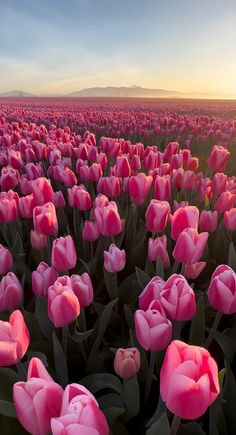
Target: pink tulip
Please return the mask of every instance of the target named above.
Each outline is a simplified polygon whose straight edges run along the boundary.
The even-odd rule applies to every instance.
[[[195,157],[190,157],[187,167],[188,170],[194,171],[198,168],[199,164],[199,158]]]
[[[227,314],[231,314],[236,313],[236,274],[229,266],[225,265],[219,265],[216,269],[211,278],[210,284],[208,288],[207,296],[210,303],[214,309],[222,313]]]
[[[203,210],[200,215],[199,224],[201,230],[203,231],[212,232],[216,231],[218,224],[218,213],[215,209],[215,211],[209,211]]]
[[[124,379],[128,379],[134,376],[140,369],[141,362],[140,359],[140,353],[138,349],[136,348],[119,348],[116,352],[114,360],[114,369],[117,375]]]
[[[151,351],[156,352],[166,348],[171,340],[172,330],[172,325],[170,321],[162,314],[156,310],[148,309],[147,311],[137,310],[134,315],[135,323],[135,331],[137,339],[141,346],[147,351]]]
[[[132,170],[135,171],[139,171],[141,169],[141,165],[140,156],[138,155],[133,155],[131,159],[131,161],[130,165]]]
[[[224,224],[227,229],[231,231],[235,231],[236,229],[236,208],[232,208],[228,211],[225,211],[224,216]]]
[[[206,262],[198,262],[190,265],[186,265],[184,271],[184,276],[188,279],[195,279],[199,276],[206,265]]]
[[[9,272],[11,269],[13,264],[13,260],[11,252],[5,247],[4,246],[0,244],[0,275]]]
[[[203,232],[199,234],[196,229],[190,228],[185,228],[179,235],[174,249],[172,254],[175,259],[181,263],[187,264],[189,265],[198,262],[202,255],[207,243],[208,237],[209,236],[207,232]]]
[[[228,211],[232,208],[235,201],[235,195],[228,191],[225,191],[219,196],[215,203],[214,208],[218,213],[225,213],[223,212]]]
[[[97,191],[109,197],[114,198],[119,196],[121,191],[120,180],[119,178],[112,175],[113,176],[107,177],[101,177],[98,182],[97,185]]]
[[[179,203],[175,200],[174,199],[173,206],[173,212],[174,212],[180,208],[183,208],[189,206],[189,205],[188,201],[182,201]]]
[[[189,170],[187,172],[186,170],[183,174],[180,184],[181,189],[185,191],[190,191],[194,190],[195,184],[195,173]]]
[[[55,206],[52,202],[48,202],[42,206],[38,206],[34,208],[33,213],[33,219],[34,229],[37,233],[42,234],[46,236],[54,235],[57,234],[58,230],[58,224]]]
[[[48,313],[49,317],[53,324],[57,327],[61,327],[69,324],[73,322],[79,316],[80,312],[80,304],[78,299],[73,291],[70,277],[66,275],[60,277],[55,281],[53,285],[48,288]]]
[[[225,148],[222,146],[214,145],[210,154],[207,160],[208,166],[216,172],[224,172],[227,162],[230,156],[230,152]]]
[[[93,163],[90,168],[90,180],[96,182],[101,178],[103,173],[102,169],[101,164],[97,163]]]
[[[165,285],[165,282],[158,276],[154,276],[146,286],[142,292],[139,297],[139,308],[142,310],[146,311],[150,305],[152,301],[160,299],[160,294]]]
[[[170,212],[170,207],[168,202],[164,201],[160,201],[153,199],[150,203],[146,211],[145,215],[146,221],[146,225],[148,230],[154,232],[152,233],[160,232],[164,231],[165,228],[167,223]]]
[[[0,283],[0,311],[8,310],[17,308],[18,307],[22,304],[23,300],[23,291],[21,285],[16,276],[13,272],[8,272],[6,276],[3,277]]]
[[[227,175],[223,173],[217,173],[213,175],[212,183],[211,190],[212,188],[212,193],[216,195],[219,195],[225,191],[226,191],[227,185]]]
[[[120,271],[124,269],[126,260],[126,255],[125,250],[121,250],[113,243],[109,246],[109,251],[104,251],[104,267],[107,272],[111,273],[115,273]]]
[[[196,206],[186,206],[188,207],[181,208],[176,211],[175,212],[173,216],[170,216],[171,222],[171,235],[172,239],[177,240],[179,236],[180,233],[186,228],[191,228],[198,229],[199,211]]]
[[[59,209],[60,208],[64,208],[66,205],[65,199],[63,194],[62,191],[56,191],[58,192],[54,192],[54,201],[55,207]]]
[[[77,260],[77,256],[73,239],[70,235],[66,235],[68,236],[58,238],[53,241],[51,259],[52,266],[58,271],[61,272],[67,271],[74,268],[76,266]]]
[[[10,223],[16,220],[18,216],[18,211],[17,204],[15,199],[9,199],[1,197],[0,198],[0,223]]]
[[[25,354],[28,348],[30,340],[29,332],[24,321],[24,319],[20,311],[16,309],[11,315],[8,322],[0,320],[0,367],[10,366],[16,364]]]
[[[36,295],[47,296],[48,290],[49,287],[54,284],[54,283],[58,277],[58,275],[57,271],[53,267],[49,267],[45,262],[41,262],[38,266],[36,270],[32,272],[32,289],[33,291]]]
[[[89,193],[84,186],[85,185],[81,185],[79,186],[74,186],[70,189],[68,189],[68,198],[70,207],[74,207],[77,208],[82,211],[86,211],[90,209],[92,206],[92,202],[91,197]]]
[[[0,184],[2,188],[2,190],[7,191],[10,189],[14,189],[18,184],[20,177],[18,170],[14,169],[11,167],[3,167],[1,171]]]
[[[47,237],[44,235],[40,234],[35,231],[31,230],[30,235],[30,239],[32,248],[38,251],[40,251],[46,247],[47,245]]]
[[[106,196],[102,194],[98,194],[94,200],[94,209],[98,207],[107,207],[109,204],[109,200]]]
[[[148,256],[151,261],[157,261],[157,259],[160,259],[163,265],[164,269],[168,269],[170,265],[169,256],[166,248],[167,244],[167,239],[165,235],[162,236],[155,239],[149,238],[148,243]]]
[[[19,198],[19,208],[18,206],[19,217],[28,218],[28,219],[32,219],[33,215],[33,211],[36,205],[33,195],[34,194],[30,194]]]
[[[35,202],[37,205],[42,206],[48,202],[52,203],[53,202],[54,194],[53,189],[49,180],[44,177],[40,177],[42,178],[38,178],[34,181],[31,184],[32,191]]]
[[[60,180],[66,187],[70,187],[74,186],[77,182],[77,178],[73,171],[70,168],[66,167],[65,168],[61,168],[60,173]]]
[[[63,435],[67,434],[74,435],[78,434],[89,435],[109,435],[109,428],[106,419],[93,395],[84,387],[78,384],[69,384],[65,389],[63,397],[61,413],[60,417],[51,419],[51,425],[52,435]]]
[[[131,176],[129,180],[129,192],[131,199],[132,202],[136,204],[141,205],[144,203],[150,191],[153,179],[151,176],[147,176],[143,173],[139,173],[139,174],[135,176]]]
[[[154,189],[154,198],[158,200],[166,201],[170,198],[171,194],[171,188],[170,177],[169,175],[168,175],[161,176],[157,176],[155,180]]]
[[[207,408],[212,404],[217,397],[220,391],[218,377],[218,369],[215,361],[207,350],[197,346],[193,346],[177,340],[173,340],[169,346],[166,352],[160,375],[160,392],[162,399],[166,404],[167,408],[176,415],[184,419],[195,420],[206,412]]]
[[[128,158],[124,155],[120,156],[117,156],[116,161],[116,171],[117,177],[126,178],[124,177],[129,177],[131,173],[131,170]]]
[[[59,384],[55,383],[43,365],[41,361],[36,358],[32,358],[28,367],[27,382],[18,382],[14,384],[13,391],[13,398],[18,418],[21,424],[30,434],[37,435],[47,435],[50,431],[50,425],[52,417],[58,417],[60,414],[63,396],[63,389]]]
[[[99,230],[98,232],[97,222],[93,222],[88,220],[86,220],[82,231],[82,236],[84,240],[88,241],[93,242],[97,240],[99,236]]]
[[[124,227],[125,221],[120,218],[117,206],[115,202],[111,201],[107,206],[100,207],[96,207],[94,211],[94,215],[96,220],[98,229],[101,235],[106,236],[113,236],[118,234],[123,231]]]
[[[84,272],[81,276],[75,274],[71,276],[71,284],[73,292],[74,292],[78,299],[80,303],[81,308],[83,308],[89,306],[92,302],[94,297],[94,293],[92,283],[88,273]]]
[[[182,321],[186,321],[192,319],[195,314],[196,310],[195,294],[192,289],[188,284],[185,278],[181,275],[173,274],[166,282],[160,294],[160,300],[163,307],[165,311],[167,316],[172,320]]]

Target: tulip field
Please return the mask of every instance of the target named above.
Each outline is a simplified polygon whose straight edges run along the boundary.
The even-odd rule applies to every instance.
[[[0,104],[0,435],[109,435],[232,435],[236,434],[236,126],[236,102],[221,101],[43,98],[1,98]]]

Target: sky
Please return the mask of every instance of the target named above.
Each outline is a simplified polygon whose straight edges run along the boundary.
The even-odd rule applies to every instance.
[[[139,86],[189,92],[209,93],[213,96],[236,98],[236,0],[50,0],[0,0],[0,92],[18,89],[38,94],[43,93],[57,93],[64,94],[88,87],[103,86]]]

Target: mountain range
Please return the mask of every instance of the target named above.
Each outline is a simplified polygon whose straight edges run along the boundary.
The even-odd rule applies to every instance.
[[[35,94],[19,90],[14,90],[7,92],[0,93],[0,97],[13,97],[17,98],[22,97],[101,97],[144,98],[200,98],[211,98],[213,94],[207,93],[203,93],[205,94],[195,92],[189,93],[174,91],[163,89],[155,89],[145,88],[137,86],[127,87],[117,87],[110,86],[106,87],[95,87],[87,88],[67,94]]]

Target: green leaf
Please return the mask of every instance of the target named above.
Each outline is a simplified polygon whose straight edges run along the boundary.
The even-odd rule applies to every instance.
[[[156,261],[156,276],[158,276],[162,278],[163,280],[164,278],[164,269],[163,264],[160,258],[159,257]]]
[[[135,267],[137,279],[140,286],[142,290],[143,290],[150,281],[151,279],[146,273],[137,267]]]
[[[222,405],[225,417],[227,423],[228,433],[232,433],[231,430],[232,428],[236,428],[236,411],[235,413],[236,407],[236,385],[235,378],[230,366],[229,362],[225,359],[225,367],[226,371],[225,378],[223,385],[223,389],[222,393],[224,401]]]
[[[204,342],[205,338],[205,308],[203,296],[199,295],[196,306],[196,313],[191,323],[189,339],[189,344],[197,345],[198,346],[202,346]]]
[[[156,434],[165,435],[170,435],[170,427],[168,419],[166,414],[164,413],[159,419],[159,420],[154,423],[146,432],[146,435],[158,435]]]
[[[125,411],[124,407],[123,402],[119,394],[114,393],[110,393],[99,397],[98,400],[99,406],[105,415],[107,419],[109,427],[111,427],[121,415],[123,415]]]
[[[221,390],[222,388],[222,387],[226,371],[226,369],[224,368],[218,373],[218,377],[220,388]]]
[[[0,398],[3,400],[12,401],[12,396],[13,386],[16,382],[21,381],[21,378],[17,372],[10,368],[0,367]]]
[[[14,404],[10,402],[4,400],[0,400],[0,414],[4,415],[5,416],[10,417],[17,418],[16,410]]]
[[[36,357],[42,361],[45,367],[48,367],[48,364],[46,355],[44,353],[37,351],[28,351],[27,354],[26,354],[29,361],[34,357]]]
[[[179,431],[177,432],[181,435],[206,435],[205,433],[196,422],[192,422],[190,423],[184,424],[180,424]]]
[[[231,243],[229,249],[228,264],[235,272],[236,270],[236,254],[235,249],[233,243]]]
[[[14,240],[12,248],[12,252],[14,253],[14,256],[22,254],[24,252],[23,247],[23,246],[20,234],[17,232]]]
[[[115,299],[108,303],[104,309],[104,311],[102,312],[99,324],[98,333],[94,344],[91,350],[88,360],[87,367],[87,371],[90,372],[94,372],[94,362],[96,365],[96,360],[98,351],[103,339],[104,334],[109,322],[112,311],[118,300],[119,299]]]
[[[111,273],[107,272],[105,268],[103,270],[105,283],[107,291],[111,300],[112,300],[116,299],[118,295],[117,282],[117,274],[115,273]]]
[[[73,335],[70,335],[70,338],[75,342],[79,343],[84,341],[88,338],[89,338],[92,333],[93,333],[93,329],[83,332],[81,332],[75,331]]]
[[[236,343],[229,337],[227,335],[217,331],[215,332],[214,333],[214,337],[216,341],[217,341],[224,353],[225,358],[231,363],[233,360],[236,353]],[[210,328],[206,328],[207,331],[210,332]]]
[[[137,380],[137,376],[136,375],[131,378],[127,380],[124,381],[123,387],[124,389],[122,397],[126,408],[125,421],[127,421],[139,414],[140,406],[140,396],[139,385]]]
[[[68,373],[67,364],[63,350],[61,344],[56,335],[53,331],[52,338],[53,342],[54,358],[54,363],[58,380],[64,389],[68,383]]]
[[[49,341],[52,336],[52,332],[54,331],[54,327],[48,316],[47,303],[47,298],[41,297],[42,296],[37,296],[36,301],[36,307],[35,312],[39,325],[41,332]]]
[[[123,281],[120,285],[118,290],[119,298],[120,302],[128,305],[133,303],[136,302],[138,297],[141,292],[137,279],[137,277],[135,273],[133,273],[124,280]]]
[[[88,388],[92,393],[92,394],[96,394],[99,391],[105,389],[110,389],[115,391],[120,394],[122,394],[123,390],[123,389],[122,385],[118,377],[112,374],[108,373],[101,373],[89,375],[80,380],[80,382]]]

